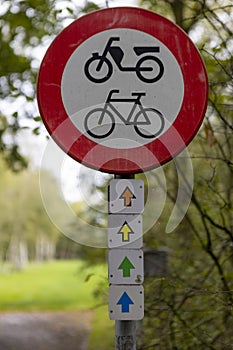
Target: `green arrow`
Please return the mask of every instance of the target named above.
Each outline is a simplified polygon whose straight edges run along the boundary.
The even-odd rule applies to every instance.
[[[130,271],[131,269],[135,269],[134,265],[131,262],[126,256],[119,266],[118,269],[121,269],[123,272],[123,277],[130,277]]]

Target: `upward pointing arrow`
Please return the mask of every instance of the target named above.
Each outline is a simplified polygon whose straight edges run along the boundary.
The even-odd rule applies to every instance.
[[[130,238],[129,240],[129,236],[130,234],[134,234],[134,233],[131,228],[127,223],[126,221],[125,221],[120,230],[118,233],[122,234],[122,241],[125,242],[129,242]]]
[[[125,257],[124,259],[119,266],[118,269],[123,271],[123,277],[130,277],[131,269],[135,269],[135,267],[128,258],[129,257]]]
[[[134,303],[131,299],[126,292],[124,292],[117,303],[117,305],[121,305],[122,307],[122,313],[128,313],[129,311],[129,307],[130,303],[132,306]]]
[[[135,195],[133,193],[129,188],[128,185],[123,192],[120,197],[120,199],[124,199],[124,206],[127,207],[131,206],[132,202],[132,199],[136,199]]]

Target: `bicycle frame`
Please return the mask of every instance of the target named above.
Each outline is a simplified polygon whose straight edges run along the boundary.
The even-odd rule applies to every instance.
[[[112,98],[112,95],[119,92],[119,90],[111,90],[109,93],[99,120],[99,124],[103,123],[102,122],[107,109],[111,109],[124,123],[126,125],[136,125],[134,121],[135,120],[131,121],[133,115],[138,105],[139,108],[142,112],[145,118],[145,121],[139,122],[137,122],[137,125],[146,125],[150,124],[150,122],[148,116],[143,112],[143,108],[140,100],[142,96],[146,96],[144,92],[136,92],[132,93],[132,96],[136,96],[136,98],[128,98],[124,99],[120,98]],[[119,102],[134,103],[131,109],[127,118],[123,118],[125,117],[117,110],[112,102]]]
[[[115,120],[117,116],[125,125],[133,125],[136,133],[141,137],[150,139],[155,137],[160,134],[164,127],[164,118],[161,112],[157,110],[152,107],[144,107],[141,102],[141,97],[146,95],[146,92],[131,92],[131,96],[135,96],[135,98],[113,98],[113,93],[119,93],[119,90],[114,89],[109,91],[109,93],[103,107],[98,107],[93,109],[88,112],[84,120],[84,125],[85,129],[89,135],[95,138],[104,138],[109,136],[113,131],[116,125]],[[133,103],[132,107],[128,113],[121,112],[114,106],[114,102],[127,103]],[[160,125],[157,122],[153,125],[149,118],[153,118],[154,122],[156,117]],[[140,124],[148,127],[146,128],[139,128]],[[136,107],[138,106],[139,111],[135,113]],[[105,127],[101,129],[102,125]]]

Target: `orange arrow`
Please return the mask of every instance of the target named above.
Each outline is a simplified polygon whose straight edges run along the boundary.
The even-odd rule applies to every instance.
[[[131,206],[132,202],[132,199],[136,199],[135,195],[132,192],[129,188],[128,185],[120,197],[120,199],[124,199],[124,206],[128,207]]]

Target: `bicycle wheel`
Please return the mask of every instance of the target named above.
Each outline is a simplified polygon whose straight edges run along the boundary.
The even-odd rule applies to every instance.
[[[115,127],[115,121],[113,115],[107,110],[103,108],[98,108],[91,110],[86,116],[84,122],[84,126],[87,133],[94,138],[98,138],[98,139],[107,137],[108,136],[112,133]],[[102,116],[103,112],[105,114]]]
[[[159,80],[160,80],[164,73],[164,67],[162,62],[159,58],[152,56],[147,56],[143,57],[137,62],[136,67],[136,73],[139,79],[144,82],[149,83],[153,83]],[[144,63],[148,63],[145,66]]]
[[[96,54],[91,57],[86,63],[84,69],[86,77],[91,81],[97,83],[102,83],[106,81],[111,77],[113,70],[113,68],[111,62],[105,57],[99,56],[101,55]],[[102,64],[100,69],[97,69],[98,66],[100,62],[101,59],[102,63]]]
[[[165,122],[162,113],[157,110],[153,108],[144,108],[138,112],[135,117],[134,121],[135,125],[134,126],[135,130],[138,134],[139,135],[144,138],[153,138],[159,135],[160,135],[164,128]]]

